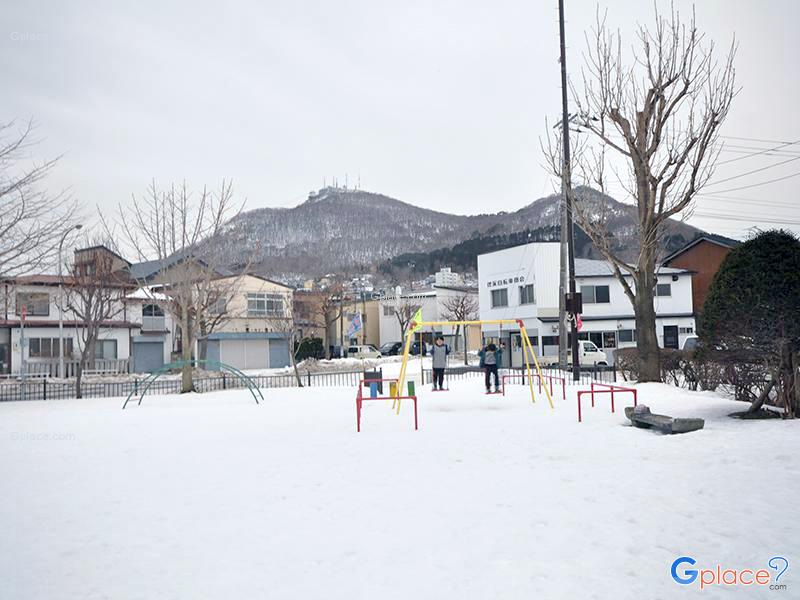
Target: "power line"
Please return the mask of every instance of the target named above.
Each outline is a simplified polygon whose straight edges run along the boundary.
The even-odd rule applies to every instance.
[[[732,202],[730,197],[717,197],[698,194],[699,199],[717,202],[724,202],[730,205],[734,203],[737,204],[747,204],[764,208],[771,208],[776,207],[781,208],[790,208],[800,210],[800,204],[792,203],[785,203],[770,201],[768,201],[737,199]]]
[[[721,165],[741,160],[752,157],[761,155],[775,151],[785,147],[795,145],[800,142],[800,139],[796,142],[786,143],[767,149],[756,152],[717,163],[717,165]]]
[[[765,143],[781,144],[788,143],[784,140],[764,139],[747,137],[737,136],[732,136],[720,135],[719,137],[727,139],[734,139]]]
[[[754,223],[771,223],[781,225],[800,225],[800,220],[773,219],[750,216],[742,216],[708,213],[698,211],[694,211],[693,216],[731,221]]]
[[[800,160],[800,156],[799,156],[756,169],[743,173],[726,178],[715,182],[709,183],[706,185],[713,186],[725,182],[740,178],[772,168],[795,161]]]
[[[722,190],[714,191],[714,193],[722,194],[735,191],[757,187],[784,180],[795,177],[800,176],[800,172],[796,172],[796,173],[766,181],[744,186]]]

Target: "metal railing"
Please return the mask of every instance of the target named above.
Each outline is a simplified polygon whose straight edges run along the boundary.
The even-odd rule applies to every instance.
[[[164,331],[166,327],[166,320],[164,316],[143,316],[142,318],[141,331]]]
[[[579,372],[579,380],[574,382],[572,370],[549,366],[540,368],[544,377],[563,377],[567,386],[573,385],[588,385],[594,382],[612,383],[617,381],[617,369],[615,365],[606,366],[597,365],[582,367]],[[445,376],[451,380],[461,380],[484,376],[484,370],[477,366],[458,366],[456,367],[448,367],[445,371]],[[526,374],[526,368],[502,368],[498,370],[500,376],[512,374]],[[432,383],[432,369],[424,369],[422,377],[422,384]],[[409,376],[413,372],[409,370]]]
[[[44,378],[40,380],[35,380],[0,383],[0,402],[28,400],[61,400],[75,398],[75,382],[54,382]],[[83,398],[96,397],[124,397],[132,392],[136,394],[146,377],[125,381],[111,381],[105,382],[85,381],[82,386],[82,394]],[[363,376],[363,371],[349,371],[345,372],[300,373],[303,386],[310,387],[355,387]],[[235,377],[225,374],[194,378],[195,389],[199,392],[209,392],[243,388],[245,383]],[[249,376],[259,388],[284,388],[299,387],[295,374]],[[151,395],[178,394],[181,389],[181,381],[177,379],[159,379],[152,383],[145,393]]]
[[[129,359],[97,359],[84,362],[83,369],[85,374],[104,374],[115,375],[128,373],[129,365]],[[25,376],[33,378],[53,378],[58,377],[59,367],[58,359],[45,360],[39,359],[30,359],[25,365]],[[71,378],[76,376],[79,361],[74,359],[65,359],[64,364],[66,377]],[[6,376],[10,378],[20,377],[19,371]]]

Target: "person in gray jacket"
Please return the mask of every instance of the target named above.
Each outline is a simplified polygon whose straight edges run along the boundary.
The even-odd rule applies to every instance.
[[[444,375],[447,364],[447,356],[450,352],[449,346],[445,344],[443,336],[437,336],[431,351],[433,375],[433,391],[439,391],[443,390]]]

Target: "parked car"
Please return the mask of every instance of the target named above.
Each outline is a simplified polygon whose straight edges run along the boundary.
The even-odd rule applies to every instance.
[[[393,356],[401,354],[403,350],[403,342],[390,342],[383,344],[380,348],[380,353],[384,356]]]
[[[687,351],[693,351],[698,350],[700,346],[699,337],[697,336],[690,336],[685,339],[682,350]]]
[[[420,342],[413,342],[410,350],[410,354],[416,356],[420,354]],[[427,355],[427,344],[423,341],[422,351],[422,355],[425,356]]]
[[[367,359],[378,359],[382,357],[381,352],[371,345],[357,345],[348,347],[347,354],[348,358]]]
[[[592,365],[605,366],[608,364],[608,360],[604,352],[598,349],[594,342],[583,340],[579,340],[579,364],[582,366],[594,366]],[[540,364],[545,365],[557,365],[559,361],[558,355],[544,356],[539,359]],[[571,364],[572,359],[571,348],[568,351],[568,364]]]

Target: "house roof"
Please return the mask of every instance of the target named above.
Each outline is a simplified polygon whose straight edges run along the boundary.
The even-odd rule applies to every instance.
[[[102,244],[97,245],[81,248],[77,248],[73,251],[76,253],[81,253],[90,251],[95,250],[103,250],[107,252],[129,265],[132,263],[113,250]]]
[[[704,234],[699,236],[663,259],[663,263],[666,264],[678,256],[682,254],[701,242],[704,241],[715,244],[722,247],[732,249],[740,245],[742,242],[715,234]]]
[[[478,287],[460,286],[440,286],[434,285],[434,289],[440,289],[460,292],[478,294]]]
[[[160,272],[170,268],[190,258],[207,267],[207,263],[201,259],[193,256],[190,250],[179,252],[165,258],[131,264],[129,270],[130,278],[139,281],[143,281],[151,278]],[[216,268],[215,271],[222,277],[226,277],[234,275],[234,273],[223,268]]]
[[[11,283],[17,285],[32,285],[57,286],[61,283],[68,287],[81,284],[81,280],[71,275],[65,275],[62,277],[58,275],[44,274],[33,274],[6,278],[3,282]],[[110,278],[104,283],[109,287],[117,287],[124,288],[133,286],[123,275],[118,280],[116,276],[125,272],[117,271],[108,275],[114,278],[113,282]]]
[[[108,320],[100,322],[102,327],[113,328],[136,328],[141,327],[141,323],[121,320]],[[29,318],[25,320],[25,328],[38,327],[59,327],[59,320],[41,320]],[[15,328],[20,326],[20,320],[6,319],[0,319],[0,326]],[[85,325],[83,321],[73,320],[63,320],[64,327],[80,328]]]
[[[575,276],[580,278],[593,277],[600,277],[613,276],[614,272],[610,264],[603,260],[575,258]],[[687,274],[691,272],[685,269],[660,266],[656,271],[660,274]]]

